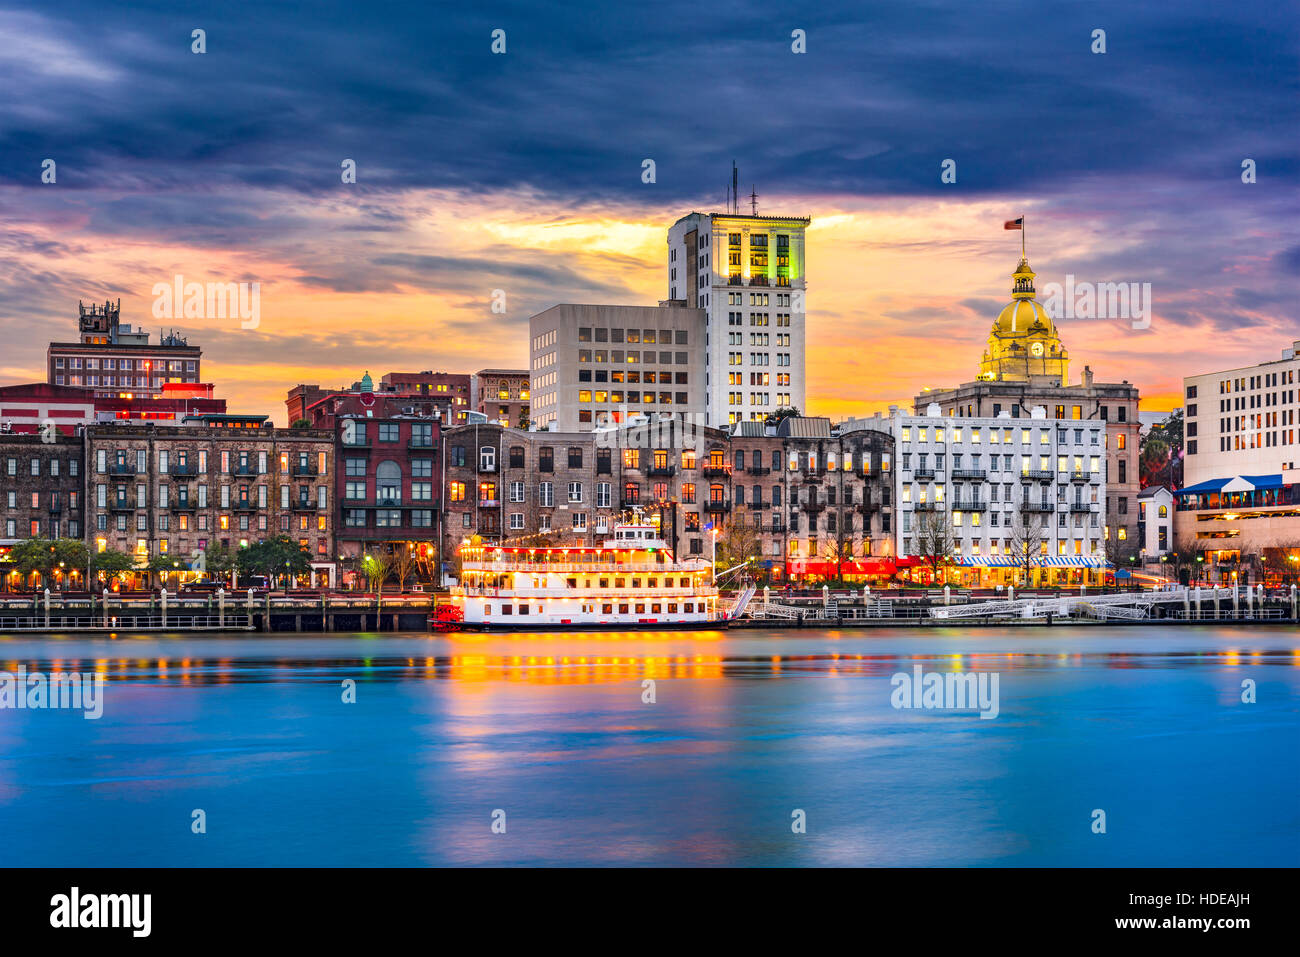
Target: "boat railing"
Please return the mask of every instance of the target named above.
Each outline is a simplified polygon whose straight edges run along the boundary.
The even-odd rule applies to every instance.
[[[600,573],[648,572],[663,574],[680,574],[707,570],[707,563],[690,565],[670,563],[641,562],[629,563],[563,562],[518,562],[472,561],[462,561],[462,569],[466,571],[500,572],[513,571],[539,574],[548,572],[557,573],[569,572]]]
[[[657,588],[652,591],[610,588],[603,589],[591,588],[545,588],[481,586],[457,586],[453,588],[453,595],[471,597],[505,597],[520,601],[545,598],[563,598],[586,601],[634,600],[638,601],[681,598],[709,599],[718,597],[717,592],[710,586],[703,585],[693,588]]]

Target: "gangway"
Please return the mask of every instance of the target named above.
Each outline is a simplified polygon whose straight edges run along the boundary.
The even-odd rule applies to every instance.
[[[744,589],[724,616],[724,621],[731,621],[737,619],[742,615],[753,596],[757,586],[751,582]]]

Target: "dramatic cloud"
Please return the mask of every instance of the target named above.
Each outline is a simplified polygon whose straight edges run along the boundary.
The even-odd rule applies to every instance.
[[[1300,268],[1297,21],[1253,3],[1018,5],[832,3],[762,12],[746,4],[428,5],[378,10],[353,4],[105,4],[73,0],[66,4],[10,3],[0,21],[0,334],[6,343],[0,373],[7,381],[41,377],[45,340],[69,337],[77,300],[122,299],[126,318],[152,329],[149,289],[171,277],[262,282],[262,327],[173,324],[205,348],[205,369],[234,407],[283,413],[283,391],[298,380],[337,384],[392,367],[460,369],[526,364],[526,317],[559,301],[654,302],[666,294],[664,230],[685,211],[721,208],[733,158],[763,210],[809,215],[810,410],[835,415],[865,413],[973,375],[990,321],[1007,295],[1019,237],[999,230],[1004,217],[1026,214],[1030,259],[1043,283],[1065,279],[1151,282],[1156,316],[1148,331],[1092,320],[1061,323],[1076,368],[1139,383],[1152,408],[1176,404],[1182,374],[1269,358],[1299,336]],[[957,161],[957,183],[940,184],[940,162]],[[58,184],[39,182],[44,159],[57,161]],[[807,54],[790,52],[792,29],[807,31]],[[491,54],[491,31],[506,30],[506,55]],[[193,29],[206,30],[207,53],[190,53]],[[343,160],[357,161],[357,184],[340,182]],[[656,160],[657,183],[640,182],[644,158]],[[495,289],[507,293],[505,316],[489,311]],[[1242,184],[1241,163],[1254,160],[1259,182]],[[1106,30],[1106,54],[1090,52],[1097,28]]]

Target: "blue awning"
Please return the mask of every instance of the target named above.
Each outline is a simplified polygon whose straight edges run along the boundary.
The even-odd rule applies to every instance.
[[[1175,490],[1173,494],[1177,495],[1198,494],[1204,494],[1218,492],[1231,480],[1227,478],[1217,478],[1215,479],[1206,481],[1190,486]]]
[[[1246,475],[1208,480],[1194,485],[1175,490],[1174,494],[1178,496],[1194,494],[1206,494],[1224,491],[1225,487],[1231,485],[1230,492],[1243,492],[1255,490],[1274,490],[1284,487],[1281,473],[1250,476]]]

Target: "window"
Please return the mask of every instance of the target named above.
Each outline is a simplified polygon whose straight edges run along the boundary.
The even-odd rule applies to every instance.
[[[554,450],[550,447],[544,447],[538,450],[538,467],[540,472],[554,472]]]
[[[453,481],[448,483],[448,487],[449,501],[456,502],[461,502],[465,501],[466,485],[464,481]]]
[[[485,446],[480,448],[480,471],[495,471],[496,455],[496,448],[489,446]]]
[[[581,482],[570,482],[568,486],[568,501],[571,503],[581,503],[583,500],[583,487]]]

